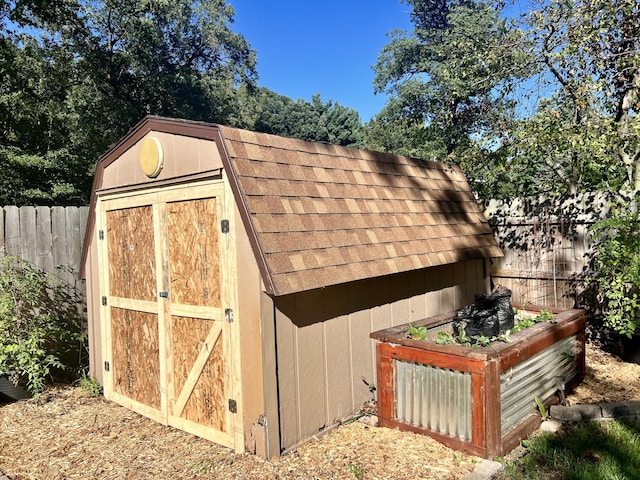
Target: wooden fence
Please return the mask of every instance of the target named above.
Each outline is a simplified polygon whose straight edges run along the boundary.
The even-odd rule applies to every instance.
[[[88,207],[60,207],[6,206],[0,209],[0,257],[9,255],[19,256],[45,271],[57,274],[60,278],[77,287],[84,293],[84,283],[77,279],[81,259],[82,247],[87,220]],[[58,266],[68,266],[70,271],[58,268]]]
[[[485,213],[506,256],[492,261],[491,274],[495,284],[501,284],[511,289],[513,301],[562,308],[570,308],[577,304],[584,289],[584,276],[592,253],[588,232],[594,222],[607,216],[610,199],[602,194],[585,194],[553,201],[544,198],[522,199],[508,202],[491,201],[486,205]],[[0,209],[0,256],[9,255],[20,256],[46,271],[58,273],[61,277],[84,292],[84,282],[78,281],[75,275],[55,268],[60,265],[68,265],[73,272],[78,272],[88,211],[88,207],[22,207],[8,206]]]
[[[578,195],[568,198],[551,200],[543,198],[520,199],[508,202],[490,201],[484,212],[506,256],[492,260],[491,274],[494,284],[501,284],[511,289],[513,302],[567,308],[584,304],[585,279],[593,252],[589,232],[591,225],[608,215],[611,198],[599,193]]]

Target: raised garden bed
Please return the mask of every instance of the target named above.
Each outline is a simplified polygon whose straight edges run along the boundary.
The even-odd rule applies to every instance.
[[[559,396],[583,381],[585,367],[585,315],[583,310],[559,310],[530,306],[523,310],[533,315],[544,309],[551,311],[554,317],[552,322],[541,322],[510,336],[509,343],[497,340],[483,347],[435,343],[439,332],[452,333],[453,312],[375,332],[369,336],[377,340],[378,412],[380,425],[429,435],[450,447],[487,458],[494,458],[510,451],[539,426],[541,419],[537,400],[547,406],[556,402]],[[427,327],[425,340],[408,339],[407,332],[412,327]]]

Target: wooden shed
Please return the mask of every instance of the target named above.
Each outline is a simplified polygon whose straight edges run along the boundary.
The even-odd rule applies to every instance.
[[[103,383],[106,397],[144,415],[235,449],[269,457],[294,447],[356,413],[371,396],[370,386],[376,383],[375,341],[368,338],[371,332],[459,308],[489,288],[488,259],[502,254],[459,168],[445,164],[258,133],[218,125],[148,116],[97,162],[82,263],[82,276],[87,280],[91,374]]]

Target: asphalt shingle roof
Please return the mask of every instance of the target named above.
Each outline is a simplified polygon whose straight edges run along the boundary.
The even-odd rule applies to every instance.
[[[457,166],[394,155],[310,142],[219,126],[244,208],[269,277],[265,283],[272,286],[271,294],[281,295],[348,282],[473,259],[503,256],[461,170]]]

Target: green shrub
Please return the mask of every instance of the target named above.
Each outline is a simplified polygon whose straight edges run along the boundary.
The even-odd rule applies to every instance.
[[[640,308],[640,226],[637,212],[616,210],[610,218],[596,223],[591,231],[595,245],[595,255],[592,268],[593,272],[590,281],[595,283],[598,301],[602,309],[604,325],[623,335],[630,337],[639,327]]]
[[[83,371],[82,375],[78,381],[78,385],[87,395],[92,396],[97,396],[102,395],[103,391],[103,387],[95,377],[87,376],[86,372]]]
[[[23,382],[30,393],[36,396],[43,391],[47,379],[71,377],[78,374],[81,363],[81,356],[86,350],[86,339],[83,333],[83,316],[79,308],[81,298],[78,291],[55,276],[39,270],[24,260],[10,256],[0,258],[0,371],[10,374],[14,383]]]

